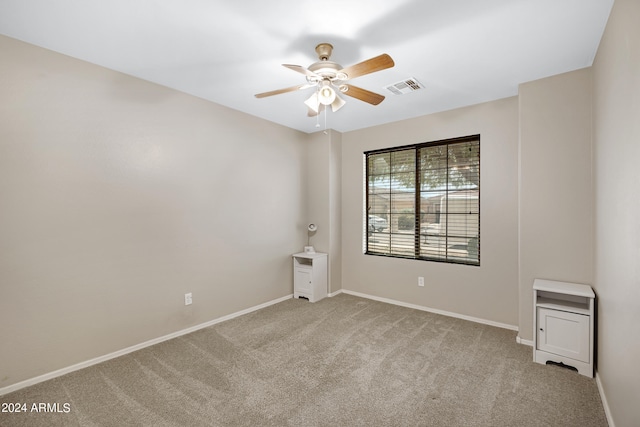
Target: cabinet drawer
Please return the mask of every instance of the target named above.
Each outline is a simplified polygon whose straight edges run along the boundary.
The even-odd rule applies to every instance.
[[[588,363],[590,358],[590,331],[589,316],[570,312],[539,307],[538,306],[536,331],[537,337],[537,349],[540,350]]]

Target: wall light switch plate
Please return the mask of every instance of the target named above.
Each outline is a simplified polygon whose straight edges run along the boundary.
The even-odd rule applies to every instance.
[[[185,296],[185,305],[191,305],[192,303],[192,293],[186,293]]]
[[[424,287],[424,277],[420,276],[419,278],[418,276],[418,286],[423,287]]]

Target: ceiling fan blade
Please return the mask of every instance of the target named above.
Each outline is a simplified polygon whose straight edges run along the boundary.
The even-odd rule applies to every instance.
[[[262,98],[280,94],[299,90],[314,86],[315,85],[304,84],[302,85],[298,85],[290,87],[263,93],[257,94],[254,96],[257,98]]]
[[[306,68],[299,65],[283,64],[281,64],[285,67],[305,75],[309,77],[313,77],[319,79],[321,81],[322,77]]]
[[[384,96],[349,84],[345,84],[340,86],[340,91],[344,94],[368,103],[373,105],[377,105],[382,102],[385,98]]]
[[[339,71],[339,73],[343,73],[350,79],[389,68],[393,67],[395,64],[392,58],[387,54],[383,54],[378,56],[351,66],[345,68]]]

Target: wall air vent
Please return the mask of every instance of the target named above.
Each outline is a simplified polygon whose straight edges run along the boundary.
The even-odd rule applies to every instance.
[[[415,91],[417,90],[424,89],[424,87],[417,79],[413,78],[409,78],[404,80],[385,87],[388,91],[396,95],[400,95]]]

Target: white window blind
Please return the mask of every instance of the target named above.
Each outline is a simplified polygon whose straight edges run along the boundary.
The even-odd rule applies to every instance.
[[[480,135],[461,138],[365,152],[366,189],[365,254],[479,265],[480,261]]]

